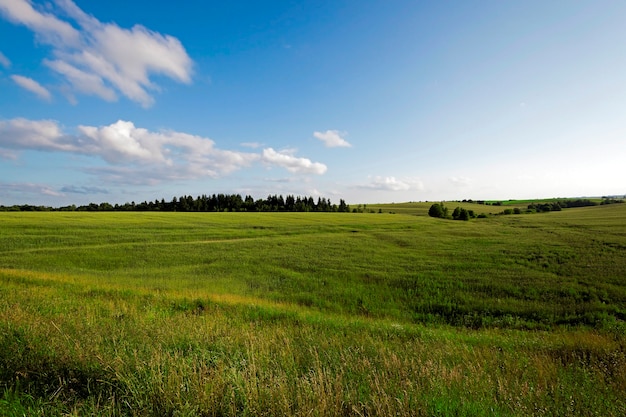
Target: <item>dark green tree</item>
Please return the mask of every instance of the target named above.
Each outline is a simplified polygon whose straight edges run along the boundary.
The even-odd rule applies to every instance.
[[[456,207],[451,217],[455,220],[460,220],[467,221],[472,217],[473,217],[471,212],[465,209],[460,207]]]
[[[446,213],[446,211],[442,204],[434,203],[436,204],[431,205],[431,206],[428,213],[430,217],[440,218],[444,218]]]

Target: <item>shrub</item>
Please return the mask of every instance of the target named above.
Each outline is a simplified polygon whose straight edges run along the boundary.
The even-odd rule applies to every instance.
[[[436,203],[432,205],[431,206],[428,213],[430,217],[441,218],[445,218],[446,216],[447,209],[441,204]]]
[[[474,216],[470,214],[470,211],[460,207],[456,207],[451,217],[455,220],[462,220],[467,221]]]

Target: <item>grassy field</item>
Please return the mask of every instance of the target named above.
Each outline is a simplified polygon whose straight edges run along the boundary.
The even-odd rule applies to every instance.
[[[374,416],[507,416],[626,415],[626,203],[537,214],[497,216],[460,222],[427,217],[428,203],[407,204],[366,206],[377,213],[0,213],[0,415],[217,416],[253,415]]]

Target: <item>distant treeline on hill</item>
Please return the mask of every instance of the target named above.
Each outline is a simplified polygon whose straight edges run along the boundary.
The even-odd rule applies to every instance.
[[[560,200],[553,202],[541,203],[537,203],[528,205],[528,210],[533,210],[537,212],[554,211],[558,211],[564,208],[585,207],[590,206],[594,206],[599,204],[603,205],[605,204],[620,203],[624,202],[622,200],[608,199],[604,199],[600,203],[586,199],[577,199],[575,200]]]
[[[204,195],[196,197],[188,196],[175,197],[169,202],[164,200],[146,201],[139,203],[131,202],[120,205],[104,202],[99,204],[93,203],[87,205],[77,206],[73,205],[56,208],[44,206],[23,205],[5,206],[0,206],[0,211],[145,211],[212,212],[234,211],[243,212],[349,212],[350,208],[342,198],[338,204],[332,204],[330,199],[319,197],[316,202],[313,197],[295,197],[291,194],[284,197],[280,195],[270,195],[265,199],[255,199],[249,195],[244,198],[238,194],[214,194],[210,196]]]
[[[526,213],[535,213],[555,211],[561,211],[562,209],[569,208],[584,207],[602,205],[621,203],[625,201],[621,199],[605,198],[600,202],[584,199],[559,200],[551,202],[544,202],[532,203],[527,206]],[[521,213],[520,209],[505,209],[502,214],[519,214]]]
[[[603,196],[601,201],[591,200],[586,198],[570,199],[559,199],[549,202],[539,201],[529,204],[528,209],[535,209],[541,206],[549,206],[554,205],[554,207],[566,208],[577,207],[582,207],[620,203],[624,203],[624,199],[616,197],[609,197]],[[500,201],[492,201],[465,199],[464,198],[463,203],[474,203],[483,205],[498,206],[502,206],[508,203],[515,203],[519,200],[508,200],[508,202]],[[626,198],[625,194],[624,198]]]
[[[505,209],[496,215],[502,214],[507,215],[529,213],[535,213],[555,211],[560,211],[565,208],[582,207],[611,204],[620,203],[625,203],[622,199],[605,198],[599,202],[588,199],[563,199],[547,202],[537,202],[529,204],[525,211],[519,207]],[[430,208],[428,212],[429,216],[437,218],[444,218],[456,220],[469,220],[476,217],[481,218],[487,217],[485,213],[480,213],[477,217],[473,210],[469,210],[457,206],[450,217],[448,210],[443,203],[434,203]],[[502,206],[501,202],[489,203],[488,205],[498,206]],[[472,203],[475,201],[469,200],[463,200],[464,203]],[[477,201],[478,204],[485,204],[485,201]]]

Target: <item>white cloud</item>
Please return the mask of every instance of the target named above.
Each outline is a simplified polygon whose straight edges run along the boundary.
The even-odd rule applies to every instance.
[[[36,81],[30,78],[18,75],[12,75],[11,77],[13,81],[21,87],[33,93],[39,97],[45,100],[50,101],[52,96],[50,92],[44,87]]]
[[[6,68],[8,68],[11,66],[11,62],[0,50],[0,66],[2,66]]]
[[[89,170],[111,181],[129,183],[156,184],[164,180],[179,179],[194,179],[208,177],[219,177],[259,162],[284,168],[293,173],[323,174],[327,169],[324,164],[313,162],[306,158],[298,158],[286,152],[277,152],[270,148],[263,150],[262,154],[233,151],[216,148],[214,143],[211,139],[176,131],[152,131],[137,127],[132,122],[121,120],[107,126],[78,126],[75,134],[65,133],[56,121],[49,120],[10,119],[12,120],[0,120],[0,154],[13,155],[9,150],[34,150],[56,152],[62,152],[99,157],[109,163],[107,167]]]
[[[421,190],[424,188],[422,182],[418,180],[412,179],[407,179],[401,180],[397,179],[393,176],[384,177],[378,176],[370,177],[370,182],[367,184],[362,186],[361,188],[365,188],[378,190],[395,191]]]
[[[75,47],[80,46],[80,33],[70,24],[59,19],[52,14],[35,10],[29,1],[25,0],[0,0],[0,11],[10,20],[15,23],[22,24],[34,31],[40,42],[55,45],[65,45]]]
[[[109,101],[117,100],[118,93],[146,107],[154,103],[151,91],[159,91],[159,87],[150,80],[151,75],[163,75],[179,82],[190,83],[193,63],[179,39],[152,31],[140,25],[136,25],[129,29],[122,28],[114,23],[104,23],[85,13],[70,0],[57,0],[54,4],[56,14],[34,9],[28,0],[0,0],[0,12],[9,20],[15,23],[24,25],[34,32],[39,42],[53,46],[52,58],[44,60],[44,64],[65,78],[70,87],[78,93],[95,95]],[[62,20],[61,16],[69,20]]]
[[[328,130],[325,132],[314,132],[313,135],[324,143],[326,147],[351,147],[352,145],[343,138],[341,137],[347,135],[344,133],[340,134],[340,132],[336,130]]]
[[[132,122],[122,121],[121,120],[108,126],[99,127],[87,126],[79,126],[78,128],[84,143],[84,151],[94,154],[97,154],[107,161],[114,164],[129,161],[155,163],[168,162],[163,152],[162,141],[146,130],[136,128]]]
[[[48,60],[44,60],[44,64],[58,73],[64,76],[70,84],[73,90],[88,95],[94,95],[111,102],[117,100],[117,95],[114,90],[106,85],[102,77],[96,74],[79,69],[68,63],[63,61],[57,60],[52,61]]]
[[[0,148],[11,149],[29,149],[51,151],[79,152],[80,149],[73,138],[65,136],[56,122],[49,120],[40,120],[34,121],[21,118],[5,121],[0,119]]]
[[[272,148],[267,148],[263,150],[262,158],[264,162],[274,165],[282,167],[293,173],[315,174],[322,175],[327,171],[327,166],[321,163],[313,162],[309,159],[305,158],[299,158],[294,156],[290,153],[276,151]]]

